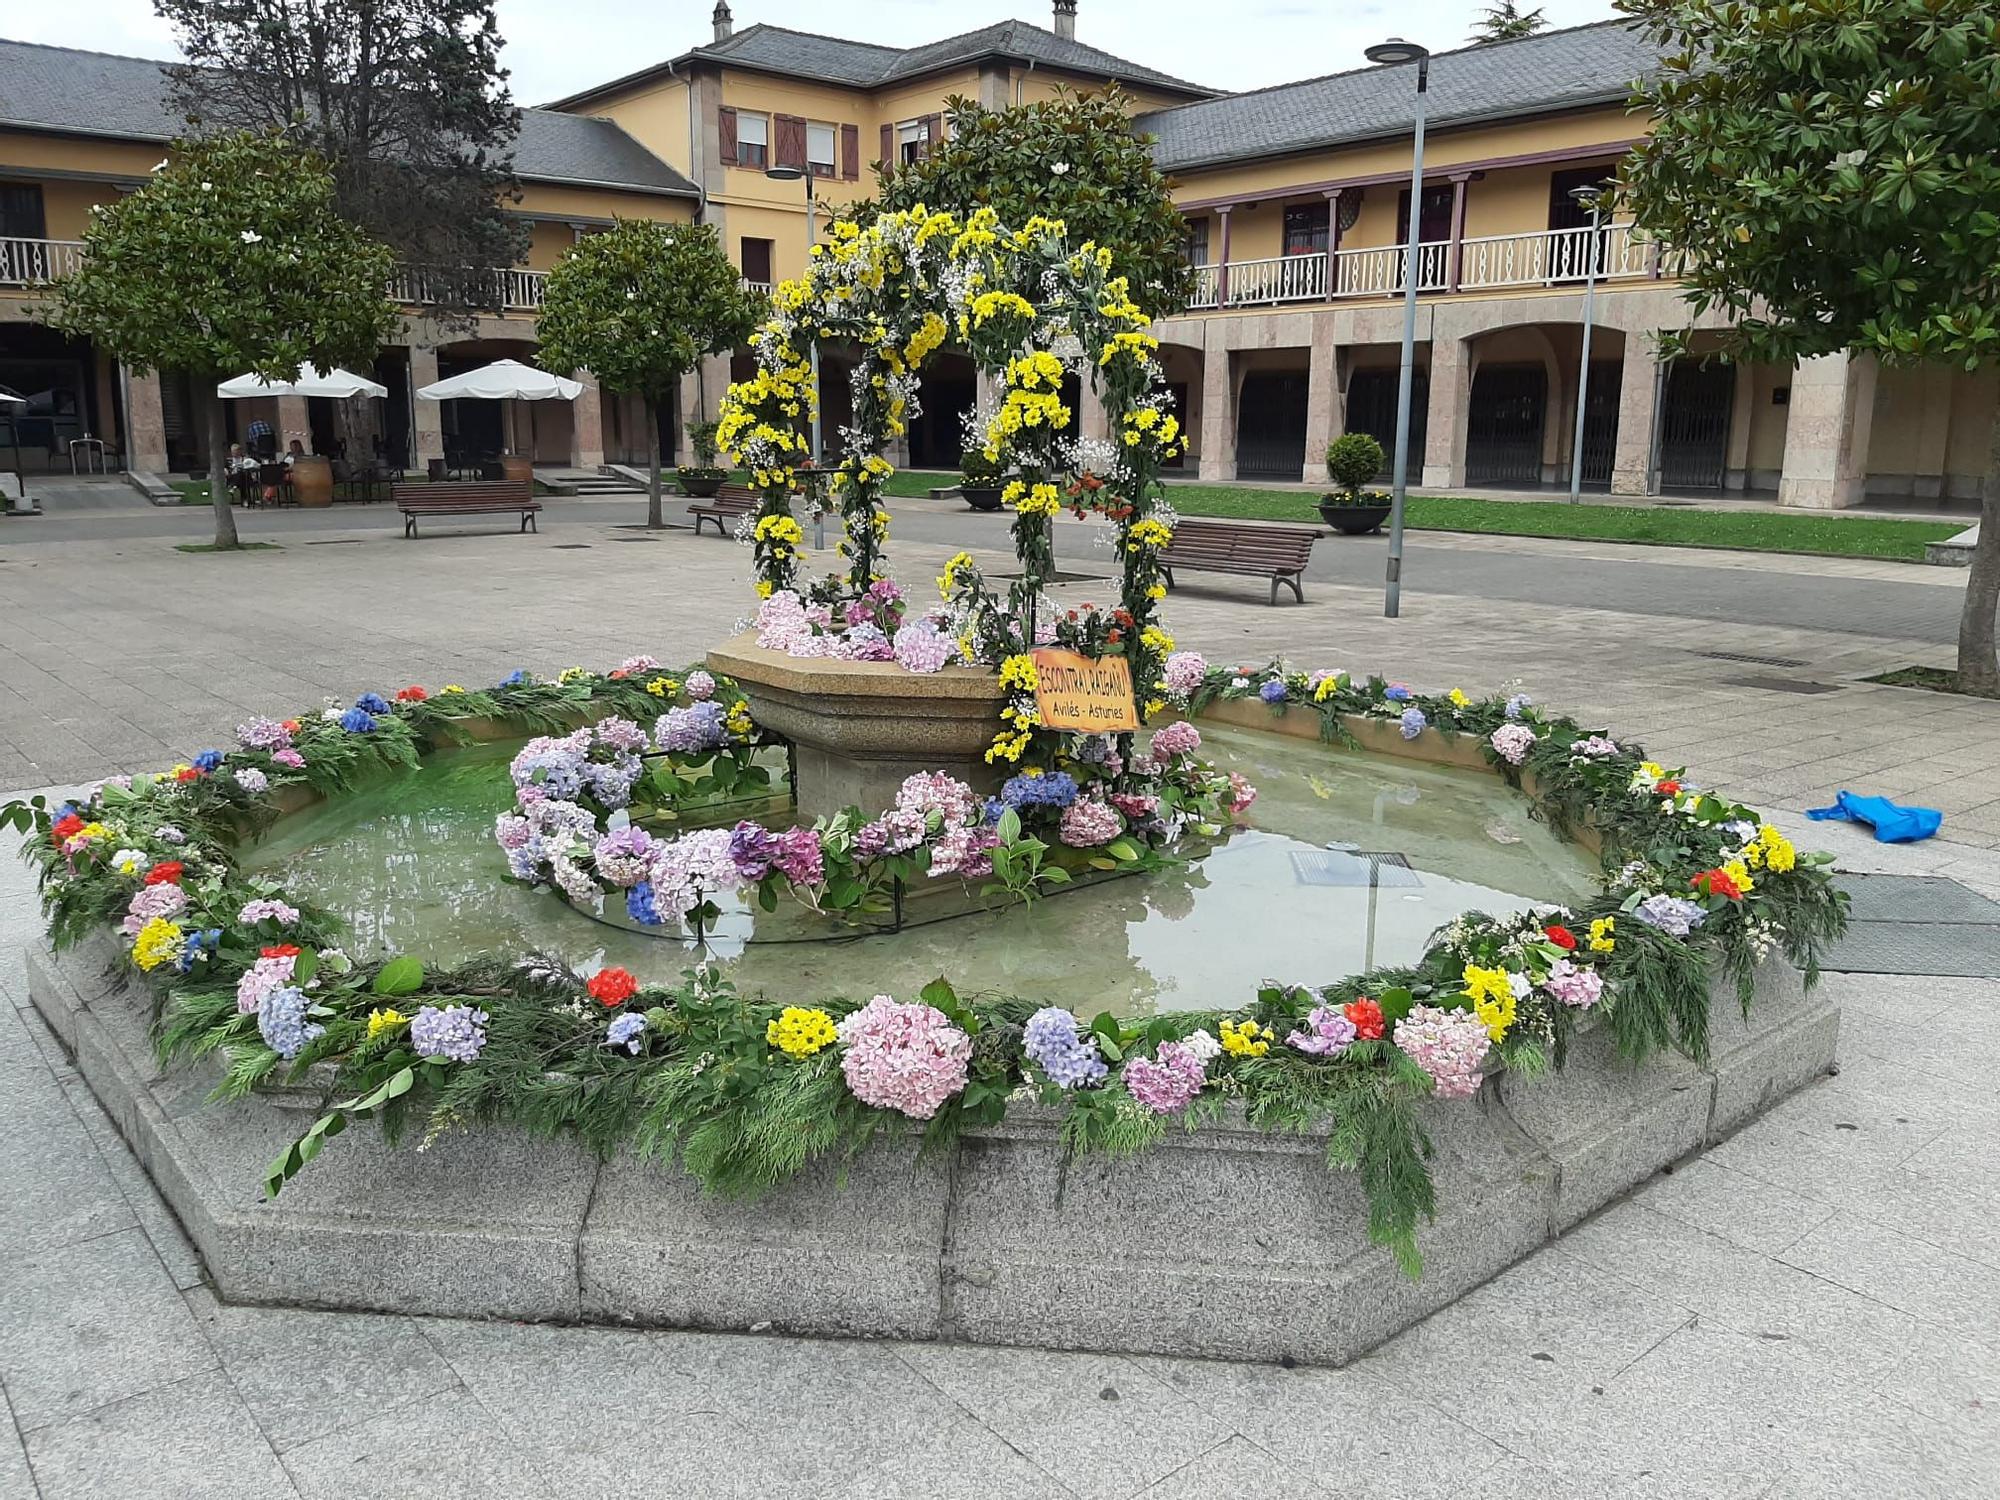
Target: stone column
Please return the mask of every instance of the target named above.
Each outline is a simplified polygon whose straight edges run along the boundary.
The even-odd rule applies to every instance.
[[[572,375],[583,387],[581,394],[570,405],[571,426],[569,464],[574,468],[595,471],[604,463],[603,414],[600,390],[595,376],[587,370],[579,369]]]
[[[125,432],[123,445],[128,470],[165,475],[169,466],[160,384],[157,371],[141,375],[126,369],[123,373],[125,385]]]
[[[1228,349],[1210,341],[1204,351],[1198,478],[1205,481],[1233,480],[1236,475],[1236,401],[1231,353]]]
[[[424,344],[413,344],[408,348],[412,395],[411,419],[415,453],[415,467],[420,473],[426,469],[430,459],[444,457],[440,403],[415,398],[414,391],[438,381],[439,375],[436,347]]]
[[[1646,495],[1652,493],[1652,456],[1659,415],[1659,365],[1651,332],[1627,332],[1621,372],[1619,404],[1610,492],[1621,495]]]
[[[1332,313],[1313,314],[1309,370],[1306,447],[1302,478],[1306,483],[1324,480],[1326,451],[1331,442],[1341,434],[1344,425],[1340,392],[1339,350],[1334,340]]]
[[[1472,372],[1472,351],[1462,339],[1438,336],[1434,328],[1429,347],[1429,401],[1421,483],[1434,489],[1465,485],[1467,428]]]
[[[276,400],[276,415],[274,420],[278,453],[282,456],[288,451],[290,442],[296,437],[308,452],[314,451],[308,399],[300,396],[278,396]]]
[[[1863,497],[1872,423],[1877,366],[1873,358],[1843,352],[1801,361],[1794,372],[1788,409],[1785,452],[1779,491],[1780,505],[1822,509],[1845,508],[1858,504]]]
[[[1111,438],[1108,409],[1086,373],[1082,379],[1079,406],[1079,433],[1085,442],[1109,442]]]

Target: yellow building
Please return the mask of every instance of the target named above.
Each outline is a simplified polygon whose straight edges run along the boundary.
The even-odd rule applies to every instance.
[[[943,138],[953,95],[995,108],[1116,82],[1127,95],[1186,216],[1198,290],[1191,308],[1160,323],[1165,363],[1193,441],[1185,469],[1206,478],[1317,478],[1327,441],[1349,429],[1392,438],[1407,245],[1414,216],[1419,310],[1413,477],[1435,486],[1533,488],[1567,481],[1583,379],[1585,480],[1621,493],[1773,491],[1791,505],[1847,506],[1867,496],[1976,497],[1995,400],[1996,372],[1889,371],[1840,355],[1791,369],[1656,360],[1655,333],[1704,326],[1651,246],[1615,217],[1595,227],[1576,193],[1607,181],[1649,124],[1626,103],[1657,57],[1637,29],[1620,20],[1438,54],[1427,62],[1427,174],[1413,214],[1409,178],[1418,67],[1368,67],[1249,93],[1222,94],[1094,48],[1077,37],[1078,0],[1055,0],[1049,28],[1011,20],[904,49],[755,24],[737,27],[729,0],[719,0],[707,42],[524,115],[517,159],[534,240],[526,265],[495,270],[495,310],[468,336],[431,327],[413,303],[408,340],[383,356],[391,391],[499,353],[531,353],[540,274],[573,238],[621,213],[712,222],[749,283],[796,276],[827,208],[872,195],[876,163],[915,160]],[[44,421],[53,463],[75,427],[112,439],[138,468],[193,456],[200,394],[132,379],[28,323],[32,280],[61,271],[91,202],[140,180],[169,131],[152,63],[0,42],[0,383],[60,392]],[[591,394],[571,413],[537,417],[525,440],[545,463],[634,459],[646,448],[635,409]],[[950,466],[975,380],[964,358],[941,353],[925,373],[924,408],[899,462]],[[445,412],[442,432],[404,398],[391,423],[410,463],[495,435],[470,430],[484,416]],[[667,438],[683,454],[686,423],[712,411],[733,362],[720,357],[690,381]],[[846,402],[837,350],[825,381],[830,431]],[[1592,338],[1583,343],[1585,281],[1595,281]]]

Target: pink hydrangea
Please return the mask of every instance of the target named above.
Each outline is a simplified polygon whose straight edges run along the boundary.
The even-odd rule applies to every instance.
[[[936,673],[950,661],[954,649],[950,640],[926,618],[904,624],[894,636],[894,657],[906,671],[922,674]]]
[[[841,1061],[843,1076],[856,1098],[873,1107],[894,1110],[914,1119],[929,1119],[966,1085],[972,1040],[942,1013],[929,1005],[900,1003],[886,995],[879,995],[840,1022],[836,1032],[845,1049]]]
[[[800,597],[791,591],[777,591],[760,605],[755,622],[758,644],[764,648],[783,651],[793,655],[807,654],[802,648],[813,639],[814,633]]]
[[[905,779],[898,792],[895,806],[898,811],[925,816],[934,811],[940,813],[947,827],[977,823],[983,816],[983,803],[971,786],[941,772],[915,773]]]
[[[657,671],[661,664],[656,657],[644,654],[627,657],[617,669],[618,674],[630,676]]]
[[[291,954],[273,957],[259,957],[240,978],[237,991],[239,1014],[257,1013],[272,993],[291,985],[296,960]]]
[[[716,689],[716,682],[711,674],[701,668],[688,673],[684,683],[685,690],[690,698],[697,701],[706,701],[714,696]]]
[[[187,909],[188,898],[179,885],[170,881],[159,884],[144,887],[134,894],[128,906],[128,913],[121,925],[121,929],[127,936],[134,936],[152,918],[172,919]]]
[[[1619,754],[1619,747],[1614,740],[1600,735],[1593,735],[1577,740],[1571,747],[1571,755],[1590,758],[1610,757]]]
[[[1163,678],[1170,693],[1184,698],[1200,687],[1206,676],[1207,666],[1203,657],[1197,653],[1184,651],[1172,653],[1165,663]]]
[[[1475,1093],[1482,1081],[1481,1066],[1491,1041],[1486,1025],[1469,1011],[1449,1011],[1418,1003],[1394,1026],[1393,1043],[1431,1076],[1435,1094],[1441,1098],[1465,1098]]]
[[[1157,1061],[1140,1057],[1128,1062],[1123,1073],[1124,1084],[1132,1098],[1151,1113],[1162,1115],[1180,1113],[1199,1094],[1205,1083],[1204,1061],[1193,1049],[1180,1042],[1166,1042],[1157,1049]]]
[[[293,769],[304,768],[306,761],[302,754],[294,748],[287,746],[272,752],[272,758],[277,763]]]
[[[1521,766],[1538,737],[1533,730],[1523,723],[1511,722],[1501,726],[1492,733],[1490,741],[1495,751],[1510,765]]]
[[[1123,822],[1117,810],[1103,802],[1088,798],[1080,798],[1064,810],[1059,824],[1061,841],[1074,848],[1088,848],[1101,846],[1116,838],[1123,828]]]
[[[1109,800],[1116,809],[1127,817],[1136,820],[1142,820],[1151,817],[1158,809],[1159,799],[1156,795],[1124,792],[1110,794]]]
[[[276,898],[262,898],[249,901],[239,911],[237,922],[248,925],[267,919],[274,920],[281,926],[289,926],[299,921],[300,913],[296,907]]]
[[[825,877],[823,848],[818,834],[813,828],[795,827],[776,836],[772,864],[787,877],[798,884],[817,886]]]
[[[1256,800],[1259,794],[1256,788],[1240,772],[1230,771],[1229,776],[1230,791],[1228,807],[1232,815],[1239,815],[1245,812]]]
[[[1577,965],[1567,959],[1557,959],[1551,967],[1545,987],[1560,1003],[1579,1009],[1589,1009],[1602,999],[1603,983],[1601,975],[1593,968]]]
[[[961,827],[949,828],[933,847],[929,871],[932,878],[955,874],[968,879],[983,878],[992,874],[993,867],[991,854],[999,841],[998,831],[991,827]]]
[[[1148,753],[1155,761],[1169,761],[1178,756],[1195,753],[1202,743],[1200,734],[1193,724],[1183,720],[1167,724],[1154,733],[1149,743]]]

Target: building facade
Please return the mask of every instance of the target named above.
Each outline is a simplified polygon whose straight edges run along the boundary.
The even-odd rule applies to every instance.
[[[1078,41],[1076,0],[1056,0],[1048,29],[1013,20],[912,48],[884,47],[755,24],[738,29],[729,0],[720,0],[701,46],[523,115],[516,161],[533,238],[525,265],[495,269],[495,307],[472,328],[441,329],[423,315],[420,277],[407,277],[408,334],[377,369],[392,391],[390,452],[418,464],[452,445],[494,441],[491,412],[438,412],[406,399],[414,384],[499,355],[532,356],[540,279],[566,244],[621,215],[712,222],[749,283],[796,276],[832,208],[872,195],[875,163],[916,160],[943,138],[953,96],[995,108],[1116,83],[1128,98],[1185,215],[1198,290],[1190,308],[1159,323],[1165,366],[1192,440],[1184,472],[1210,479],[1316,479],[1328,441],[1350,429],[1392,440],[1409,239],[1417,240],[1418,328],[1413,477],[1431,486],[1530,488],[1567,483],[1581,403],[1584,481],[1615,493],[1773,494],[1789,505],[1837,508],[1877,495],[1933,501],[1977,498],[2000,372],[1878,369],[1870,359],[1836,356],[1789,368],[1658,358],[1657,334],[1692,327],[1694,355],[1719,322],[1693,318],[1668,265],[1626,222],[1593,220],[1577,193],[1607,181],[1649,124],[1627,101],[1656,56],[1629,23],[1610,22],[1439,54],[1429,61],[1425,182],[1413,205],[1409,183],[1417,68],[1371,67],[1244,94],[1221,94]],[[201,394],[134,377],[32,323],[36,281],[61,273],[92,203],[141,180],[170,131],[156,63],[0,42],[0,386],[35,386],[31,436],[57,464],[75,428],[106,438],[137,468],[199,460]],[[646,450],[636,406],[593,393],[507,440],[549,463],[632,459]],[[925,407],[900,461],[949,468],[976,382],[968,361],[944,352],[925,373]],[[666,439],[677,450],[747,358],[711,360],[688,384]],[[844,406],[839,351],[828,352],[829,430]],[[1583,333],[1587,282],[1594,288],[1588,348]],[[312,425],[295,409],[278,426]]]

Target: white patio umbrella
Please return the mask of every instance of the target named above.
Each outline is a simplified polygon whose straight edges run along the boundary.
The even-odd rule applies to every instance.
[[[340,368],[324,372],[311,365],[303,365],[293,381],[269,382],[254,374],[245,374],[220,383],[217,388],[218,395],[226,400],[276,396],[320,397],[343,399],[359,395],[381,398],[388,396],[387,386]]]
[[[581,395],[583,388],[580,382],[555,375],[511,359],[503,359],[418,389],[415,393],[419,399],[438,401],[462,399],[562,400],[573,401]]]

